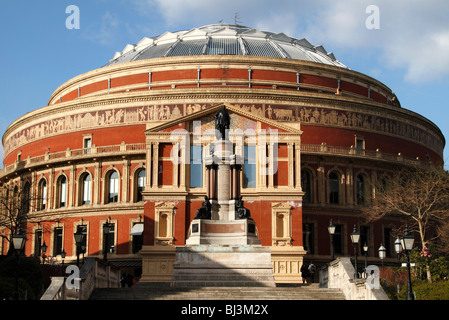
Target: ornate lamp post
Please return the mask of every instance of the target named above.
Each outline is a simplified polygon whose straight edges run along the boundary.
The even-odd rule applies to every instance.
[[[15,300],[19,300],[19,270],[20,264],[19,257],[20,253],[23,249],[25,244],[26,238],[25,234],[21,234],[20,228],[12,238],[13,246],[16,254],[17,260],[17,264],[15,282],[15,287],[14,298]]]
[[[411,274],[410,265],[410,253],[413,248],[414,242],[414,236],[409,233],[407,225],[406,225],[403,236],[400,240],[401,242],[401,246],[405,253],[407,260],[407,278],[408,276],[407,283],[407,300],[414,300],[414,296],[412,292]]]
[[[379,254],[379,258],[381,259],[382,263],[382,270],[383,268],[383,262],[386,257],[386,251],[385,247],[381,244],[378,250]]]
[[[61,253],[60,253],[62,261],[62,273],[64,276],[64,260],[66,256],[66,253],[64,249],[63,249]]]
[[[400,239],[398,238],[400,237],[398,237],[395,242],[394,245],[395,251],[397,254],[398,262],[400,259],[399,257],[402,252],[402,248]]]
[[[79,267],[79,257],[81,244],[83,243],[85,235],[83,234],[81,230],[79,230],[75,233],[74,234],[75,241],[76,243],[76,247],[77,263],[77,267]]]
[[[358,279],[357,264],[357,248],[360,238],[360,233],[357,232],[355,224],[354,227],[353,231],[350,235],[350,237],[354,247],[355,263],[355,268],[354,279]]]
[[[363,246],[363,248],[365,259],[365,273],[366,275],[367,262],[367,258],[368,246],[366,242],[365,243]]]
[[[45,264],[46,254],[47,248],[49,247],[45,244],[45,240],[43,244],[41,247],[42,254],[43,264]]]
[[[333,226],[332,220],[332,218],[328,227],[328,231],[330,235],[331,239],[331,261],[333,261],[335,259],[334,254],[334,236],[335,230],[336,228],[334,224]]]

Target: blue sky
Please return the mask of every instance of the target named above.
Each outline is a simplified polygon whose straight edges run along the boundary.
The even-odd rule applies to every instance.
[[[190,0],[85,0],[81,1],[49,0],[36,1],[28,0],[0,0],[0,133],[4,133],[9,124],[24,114],[46,105],[50,96],[57,87],[75,76],[103,66],[128,44],[135,44],[144,37],[153,37],[168,31],[185,30],[221,21],[233,24],[237,13],[239,23],[257,29],[283,33],[296,38],[305,38],[315,45],[323,45],[326,50],[334,53],[337,59],[352,69],[374,77],[388,86],[396,93],[403,107],[422,115],[436,124],[448,140],[449,134],[449,104],[447,96],[449,92],[449,1],[445,0],[394,0],[347,0],[343,1],[327,0],[308,1],[288,0]],[[80,29],[66,29],[66,7],[74,4],[80,9]],[[375,5],[379,10],[379,29],[367,29],[365,23],[372,13],[365,10],[370,5]],[[449,163],[449,151],[445,147],[444,159]]]

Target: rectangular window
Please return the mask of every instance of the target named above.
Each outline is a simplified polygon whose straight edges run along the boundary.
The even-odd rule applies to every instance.
[[[386,255],[387,257],[391,257],[392,255],[392,244],[391,246],[392,240],[391,242],[392,236],[392,232],[390,228],[385,228],[384,231],[384,246],[386,250]]]
[[[304,223],[303,226],[303,242],[304,250],[307,251],[307,254],[314,254],[314,225],[310,223]]]
[[[254,146],[244,146],[244,153],[243,176],[243,188],[255,188],[256,186],[256,147]]]
[[[42,236],[42,230],[37,230],[35,231],[35,235],[34,252],[35,256],[41,256],[41,252]]]
[[[105,243],[105,249],[107,252],[108,253],[113,253],[115,249],[114,240],[115,242],[115,224],[110,223],[109,226],[109,232],[106,234],[103,235],[106,236]]]
[[[360,234],[361,234],[359,243],[361,247],[361,251],[360,251],[363,255],[367,254],[368,256],[368,252],[365,253],[363,248],[365,245],[365,244],[369,245],[369,227],[365,226],[361,226],[360,229]]]
[[[92,145],[92,139],[90,138],[84,138],[83,149],[84,147],[84,153],[86,154],[90,154]]]
[[[342,225],[335,225],[335,232],[333,237],[334,243],[334,253],[337,254],[343,254],[343,238],[342,229],[343,231]]]
[[[193,145],[191,146],[190,155],[190,187],[193,188],[203,187],[203,159],[202,161],[203,146]]]
[[[139,252],[142,248],[143,244],[143,233],[137,233],[132,235],[132,252],[135,253]],[[142,231],[143,229],[143,224],[141,223],[136,223],[135,225],[134,223],[133,229],[136,227],[140,227],[137,225],[142,225]]]
[[[53,256],[56,256],[61,254],[63,247],[63,229],[59,227],[54,229],[53,249]]]
[[[356,154],[359,155],[364,155],[365,145],[365,139],[362,137],[356,136]]]

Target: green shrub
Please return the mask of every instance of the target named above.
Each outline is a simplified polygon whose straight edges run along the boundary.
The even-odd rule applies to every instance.
[[[449,281],[441,281],[430,283],[426,280],[417,280],[412,282],[412,290],[415,295],[415,300],[449,300]],[[406,293],[407,287],[405,284],[402,288],[397,298],[401,300],[406,300]]]

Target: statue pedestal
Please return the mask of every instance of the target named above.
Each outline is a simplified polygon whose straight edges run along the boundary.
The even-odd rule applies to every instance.
[[[268,247],[263,247],[259,245],[249,245],[251,246],[239,245],[234,246],[228,245],[196,245],[176,248],[176,259],[173,265],[173,276],[171,284],[172,287],[231,287],[235,286],[248,287],[262,286],[275,287],[271,258],[271,249]]]
[[[191,224],[189,237],[186,242],[186,246],[176,248],[176,257],[173,266],[173,276],[171,284],[173,287],[206,286],[240,286],[245,287],[264,286],[275,287],[271,255],[271,248],[261,246],[256,230],[256,224],[252,219],[232,220],[218,220],[194,219]]]
[[[231,220],[227,221],[219,220],[214,220],[196,219],[191,222],[189,237],[186,241],[186,245],[260,245],[260,241],[257,236],[256,231],[256,225],[254,221],[249,219],[239,220]]]

